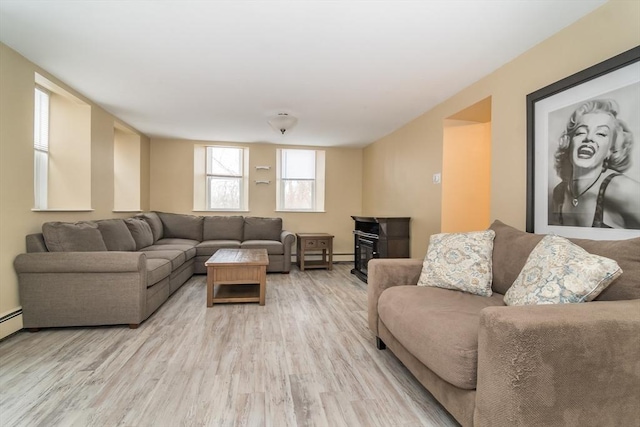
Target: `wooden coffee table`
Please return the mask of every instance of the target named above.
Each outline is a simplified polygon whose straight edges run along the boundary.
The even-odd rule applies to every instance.
[[[205,262],[207,269],[207,306],[212,307],[214,303],[257,302],[261,305],[265,305],[266,281],[266,268],[269,262],[266,249],[220,249]]]

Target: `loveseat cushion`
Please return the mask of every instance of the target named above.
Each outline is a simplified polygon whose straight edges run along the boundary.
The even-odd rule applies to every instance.
[[[199,216],[180,214],[158,212],[158,215],[163,225],[163,238],[176,238],[189,239],[199,241],[203,241],[203,217]]]
[[[150,287],[157,283],[166,277],[170,275],[172,270],[170,261],[165,259],[160,258],[152,259],[147,258],[147,281],[146,286]]]
[[[610,258],[617,262],[624,273],[608,286],[595,300],[619,300],[640,299],[640,243],[640,237],[626,240],[610,240],[568,239],[592,254]],[[516,229],[499,221],[495,221],[490,228],[495,231],[493,255],[493,291],[504,295],[520,273],[532,251],[544,236],[525,232]]]
[[[164,238],[164,234],[163,224],[156,212],[149,212],[143,213],[136,215],[136,217],[142,218],[149,224],[152,231],[153,237],[153,241],[155,242],[160,239]]]
[[[96,223],[106,246],[108,251],[136,251],[136,243],[133,237],[123,219],[107,219],[96,221]]]
[[[517,278],[525,264],[531,252],[544,236],[524,232],[516,229],[497,220],[489,228],[495,231],[495,236],[493,244],[492,264],[493,276],[492,290],[497,293],[504,294]]]
[[[249,217],[244,217],[244,233],[243,240],[274,240],[279,241],[281,237],[282,227],[282,218]]]
[[[494,294],[490,297],[484,297],[463,292],[432,287],[404,286],[395,286],[387,289],[381,293],[378,303],[379,318],[385,326],[404,347],[420,361],[444,380],[459,388],[471,390],[476,388],[479,322],[480,312],[483,308],[491,306],[504,306],[503,295]]]
[[[196,250],[197,256],[210,256],[214,254],[218,249],[239,249],[241,246],[241,242],[236,240],[211,240],[207,241],[204,241],[196,246]]]
[[[236,240],[241,241],[243,240],[244,218],[241,216],[205,216],[203,224],[203,240]]]
[[[263,240],[246,240],[242,242],[241,247],[243,249],[266,249],[269,255],[280,255],[284,254],[284,246],[281,241]]]
[[[148,222],[143,219],[139,218],[128,218],[124,220],[124,221],[130,232],[135,242],[136,249],[134,250],[139,250],[146,247],[153,245],[154,241],[153,233],[151,227]]]
[[[151,259],[164,259],[170,261],[171,265],[171,271],[175,271],[179,267],[186,261],[186,257],[184,251],[176,250],[149,250],[149,247],[142,250],[146,255],[148,260]]]
[[[97,225],[93,222],[80,221],[75,223],[61,222],[48,222],[43,224],[42,229],[43,235],[47,248],[51,252],[77,252],[100,251],[108,251]]]

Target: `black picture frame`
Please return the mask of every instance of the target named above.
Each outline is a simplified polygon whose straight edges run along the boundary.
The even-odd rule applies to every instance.
[[[526,231],[534,233],[553,233],[570,237],[614,240],[640,236],[640,230],[630,229],[607,229],[588,227],[575,227],[550,225],[549,202],[552,181],[549,177],[553,167],[547,159],[551,158],[553,144],[550,127],[551,115],[550,111],[566,111],[570,106],[579,104],[607,93],[620,93],[625,96],[627,104],[637,105],[637,111],[640,111],[640,45],[629,50],[527,95],[526,99],[527,107],[527,156]],[[633,117],[635,133],[634,161],[639,164],[633,167],[640,170],[640,116],[638,112],[638,117]],[[628,86],[616,86],[622,83],[632,81],[636,75],[638,79]],[[636,111],[634,106],[630,114],[634,116]]]

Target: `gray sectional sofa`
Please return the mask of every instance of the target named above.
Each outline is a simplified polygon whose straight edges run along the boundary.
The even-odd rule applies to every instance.
[[[233,216],[197,216],[158,212],[149,212],[125,219],[112,219],[72,223],[54,222],[43,224],[41,233],[26,236],[27,252],[15,258],[14,267],[17,273],[25,328],[127,324],[134,329],[147,318],[194,274],[206,274],[205,261],[220,248],[262,248],[267,250],[270,261],[266,271],[288,273],[291,266],[291,252],[295,239],[295,234],[282,230],[282,218],[268,218]]]

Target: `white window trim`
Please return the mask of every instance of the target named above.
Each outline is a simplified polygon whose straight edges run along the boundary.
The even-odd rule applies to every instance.
[[[49,152],[50,105],[50,99],[51,93],[48,89],[36,84],[34,91],[34,206],[33,210],[47,210],[48,204],[48,174]],[[40,109],[40,104],[37,100],[38,92],[46,97],[46,117],[44,117]],[[43,137],[46,141],[41,141]],[[42,126],[46,127],[43,131]]]
[[[325,189],[325,162],[326,154],[324,150],[302,149],[288,149],[276,149],[276,164],[276,212],[318,213],[324,213]],[[309,209],[284,209],[284,183],[289,180],[282,177],[282,160],[283,152],[287,150],[297,150],[314,151],[315,155],[315,179],[296,179],[293,181],[313,181],[313,207]]]

